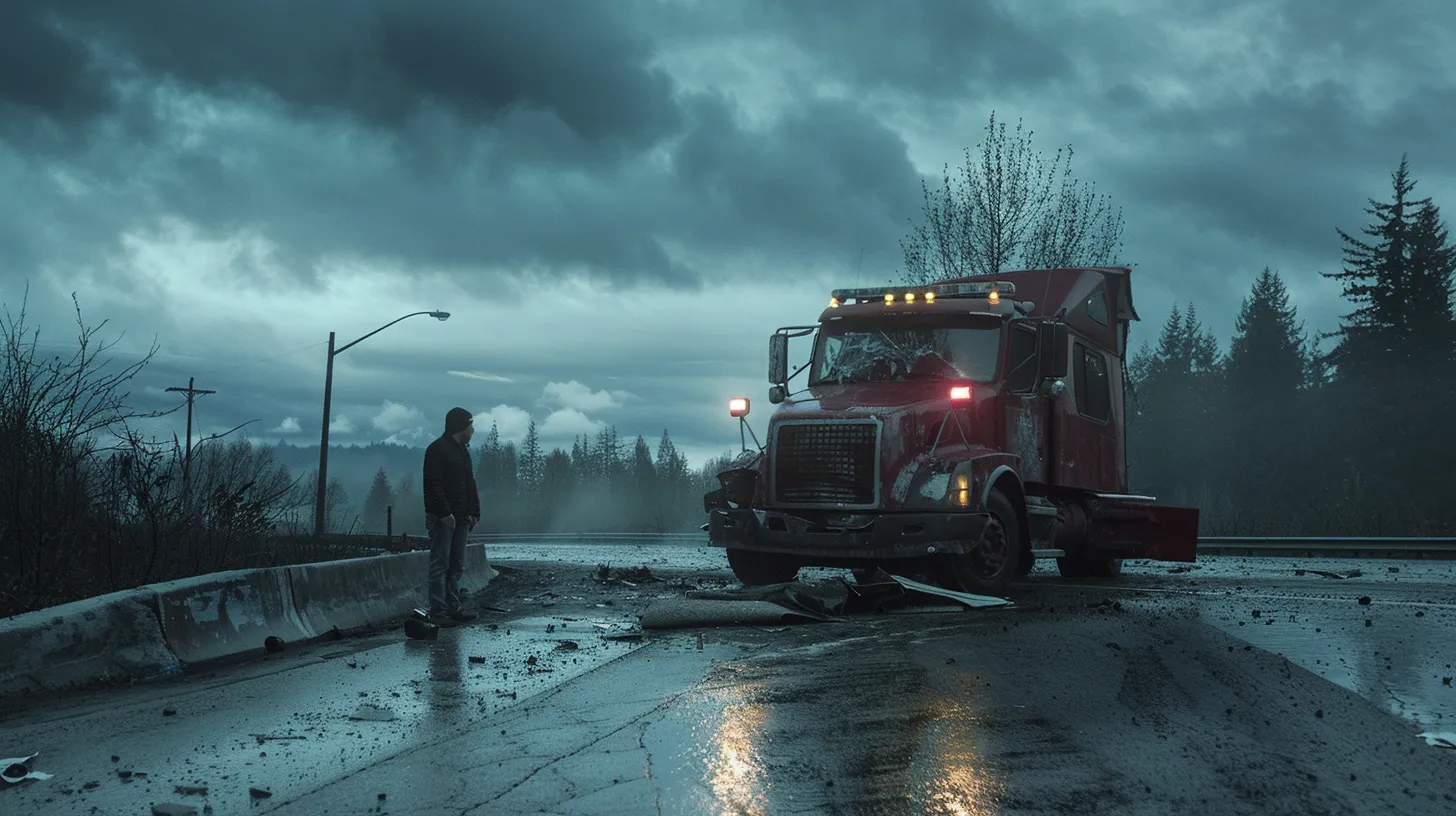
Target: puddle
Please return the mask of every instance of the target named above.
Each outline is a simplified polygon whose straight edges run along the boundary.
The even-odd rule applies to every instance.
[[[1273,602],[1222,604],[1205,612],[1205,620],[1237,638],[1281,656],[1315,674],[1352,691],[1395,716],[1435,731],[1456,730],[1456,641],[1450,634],[1456,627],[1456,614],[1444,609],[1425,610],[1413,605],[1363,606],[1353,602],[1347,606],[1286,600]]]

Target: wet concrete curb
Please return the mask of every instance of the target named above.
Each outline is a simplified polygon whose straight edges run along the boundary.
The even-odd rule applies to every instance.
[[[263,654],[269,636],[293,644],[398,620],[424,604],[429,553],[421,551],[296,566],[232,571],[155,584],[48,608],[0,620],[0,697],[110,680],[146,679],[176,673],[187,667]],[[477,593],[494,577],[482,543],[468,546],[462,584]]]

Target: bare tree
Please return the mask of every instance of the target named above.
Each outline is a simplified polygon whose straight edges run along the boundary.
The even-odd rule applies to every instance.
[[[5,307],[0,316],[0,479],[0,549],[8,563],[0,587],[4,604],[30,608],[68,592],[66,587],[93,582],[100,567],[93,495],[99,472],[95,462],[103,434],[116,434],[131,419],[161,416],[168,412],[140,412],[129,408],[128,383],[149,363],[156,345],[138,362],[118,367],[106,355],[116,342],[104,342],[96,336],[105,323],[87,327],[74,294],[77,329],[75,350],[65,355],[46,356],[39,351],[40,331],[26,326],[28,290],[17,315]]]
[[[1079,183],[1071,174],[1072,149],[1058,150],[1050,166],[1031,147],[1031,135],[1019,121],[1013,135],[1008,135],[1005,123],[998,124],[992,113],[978,162],[967,148],[964,164],[953,179],[949,165],[945,166],[942,185],[937,190],[922,182],[924,201],[922,219],[901,242],[905,268],[902,279],[914,286],[957,277],[998,273],[1015,264],[1024,268],[1114,264],[1121,249],[1123,223],[1120,208],[1114,208],[1106,194],[1097,194],[1093,185]]]

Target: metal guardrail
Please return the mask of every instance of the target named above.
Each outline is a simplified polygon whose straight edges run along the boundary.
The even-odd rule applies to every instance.
[[[1456,558],[1456,537],[1264,537],[1212,536],[1199,538],[1198,549],[1200,554],[1208,555],[1370,557]],[[700,532],[664,533],[489,533],[471,535],[471,541],[538,543],[609,542],[658,543],[703,541],[707,536]]]
[[[1450,558],[1456,557],[1456,538],[1446,537],[1201,537],[1198,546],[1200,554],[1268,555],[1309,556]]]

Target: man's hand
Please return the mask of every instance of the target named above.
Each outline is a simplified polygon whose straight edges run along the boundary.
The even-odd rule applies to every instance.
[[[478,517],[473,516],[469,516],[467,520],[468,522],[468,530],[473,531],[477,525],[479,520]]]
[[[454,516],[451,514],[440,518],[440,522],[449,528],[454,529],[456,525],[456,521]]]

